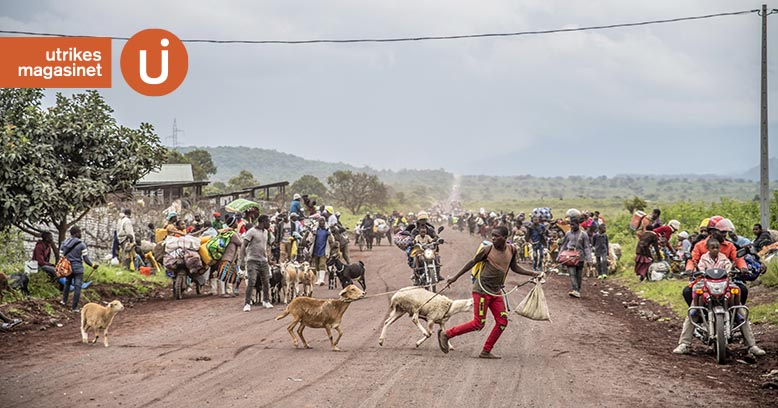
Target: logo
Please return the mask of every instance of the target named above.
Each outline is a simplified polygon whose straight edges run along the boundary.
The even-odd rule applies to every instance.
[[[122,50],[120,62],[122,74],[125,80],[130,87],[139,93],[148,96],[162,96],[172,92],[179,87],[184,80],[188,70],[188,54],[182,41],[176,36],[170,32],[162,29],[146,29],[135,34],[127,42]]]

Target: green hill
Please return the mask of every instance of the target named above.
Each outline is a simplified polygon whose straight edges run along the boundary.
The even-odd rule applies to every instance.
[[[716,201],[723,197],[747,201],[753,200],[758,191],[758,184],[752,180],[722,176],[676,175],[668,176],[626,175],[591,177],[571,176],[567,177],[507,176],[461,176],[460,181],[460,199],[466,203],[481,202],[500,202],[555,201],[575,199],[612,200],[621,200],[637,196],[652,201],[663,202],[686,201]],[[315,176],[326,184],[327,176],[338,170],[348,170],[376,175],[395,192],[400,192],[412,202],[441,201],[448,198],[454,181],[454,175],[442,169],[434,170],[376,170],[369,167],[358,167],[348,164],[305,159],[301,157],[268,149],[224,146],[220,147],[179,147],[181,153],[200,148],[209,151],[218,170],[212,180],[225,182],[243,170],[248,170],[262,183],[281,181],[293,182],[303,175],[308,174]]]

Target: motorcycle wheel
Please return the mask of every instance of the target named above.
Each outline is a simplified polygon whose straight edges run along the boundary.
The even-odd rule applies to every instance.
[[[360,239],[358,242],[358,247],[359,245],[360,252],[364,252],[365,247],[365,243],[364,239]]]
[[[186,274],[184,273],[178,272],[175,277],[173,292],[174,290],[174,298],[178,300],[183,299],[183,293],[186,282]]]
[[[720,315],[716,315],[715,325],[716,327],[716,335],[715,350],[717,362],[719,364],[725,364],[727,357],[727,339],[724,332],[724,316]]]
[[[431,292],[436,292],[436,285],[437,281],[436,280],[435,271],[430,269],[428,269],[426,273],[426,276],[428,284],[427,286],[428,290],[433,291]]]
[[[196,282],[195,283],[196,294],[199,295],[201,294],[201,291],[202,285]]]

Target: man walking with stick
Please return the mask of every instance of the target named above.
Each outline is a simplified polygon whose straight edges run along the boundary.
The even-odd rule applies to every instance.
[[[449,349],[448,344],[449,339],[470,332],[483,329],[486,322],[486,309],[490,310],[496,323],[485,343],[479,358],[492,359],[502,358],[491,353],[495,344],[508,324],[507,312],[504,300],[501,294],[502,287],[509,270],[519,274],[538,277],[542,274],[524,268],[517,264],[516,257],[516,249],[511,245],[505,245],[509,231],[505,226],[498,226],[491,232],[492,244],[481,249],[472,260],[465,264],[459,272],[447,281],[447,287],[454,283],[460,276],[469,271],[479,262],[483,262],[483,267],[473,283],[472,294],[474,301],[474,319],[445,331],[439,329],[438,334],[439,346],[444,353],[448,353]]]

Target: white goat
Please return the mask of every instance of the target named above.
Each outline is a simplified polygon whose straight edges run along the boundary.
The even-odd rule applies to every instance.
[[[438,324],[442,330],[445,330],[445,324],[450,317],[461,312],[472,311],[473,299],[466,299],[452,300],[445,296],[438,295],[428,302],[435,294],[423,288],[417,287],[407,287],[399,290],[392,296],[390,306],[390,313],[384,324],[379,340],[379,345],[383,346],[387,328],[405,314],[408,314],[424,336],[416,342],[416,347],[420,346],[425,340],[431,336],[434,324]],[[427,320],[427,329],[420,323],[419,318]]]
[[[108,348],[108,337],[107,333],[113,319],[118,312],[124,310],[124,307],[120,301],[115,300],[109,303],[107,307],[102,306],[95,303],[89,303],[84,306],[81,311],[81,331],[83,343],[88,343],[88,329],[94,329],[95,339],[91,342],[95,344],[99,337],[98,330],[103,328],[104,346]]]

